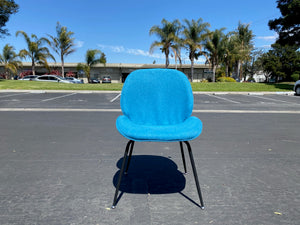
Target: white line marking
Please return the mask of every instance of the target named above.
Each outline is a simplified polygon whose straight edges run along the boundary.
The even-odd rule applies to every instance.
[[[94,109],[64,108],[0,108],[0,112],[121,112],[121,109]],[[231,113],[240,114],[244,113],[255,114],[300,114],[300,109],[299,111],[295,110],[295,111],[290,110],[288,111],[262,110],[193,110],[193,113]]]
[[[235,101],[225,98],[220,97],[215,95],[212,95],[208,94],[208,96],[210,96],[223,100],[231,102],[237,104],[242,104],[239,102]]]
[[[297,103],[290,102],[282,100],[274,99],[266,97],[258,96],[253,96],[253,95],[250,97],[254,97],[262,99],[271,101],[276,102],[280,102],[292,104],[296,104],[297,106]]]
[[[65,95],[52,98],[42,100],[42,102],[50,101],[53,100],[66,97],[73,95],[77,94],[76,93],[73,93]]]
[[[114,98],[111,100],[109,101],[112,102],[113,102],[121,96],[121,93],[119,94]]]
[[[76,109],[70,108],[0,108],[0,113],[1,111],[4,112],[8,111],[15,112],[52,112],[121,112],[121,109],[84,109],[74,108]]]
[[[30,94],[28,93],[17,93],[19,94],[14,94],[2,96],[0,96],[0,98],[10,97],[13,96],[21,95]]]
[[[255,114],[300,114],[300,111],[296,111],[288,110],[290,111],[285,110],[279,111],[281,110],[193,110],[193,113],[231,113],[240,114],[244,113]]]

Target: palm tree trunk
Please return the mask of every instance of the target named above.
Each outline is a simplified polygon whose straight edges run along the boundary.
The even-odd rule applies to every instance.
[[[165,53],[166,59],[165,68],[168,68],[169,64],[169,53],[167,50]]]
[[[61,65],[62,77],[65,77],[64,72],[64,59],[62,54],[61,57]]]
[[[216,75],[215,77],[216,71],[216,67],[218,66],[214,65],[213,66],[213,82],[215,82],[216,78],[215,80]]]
[[[226,64],[225,73],[226,77],[229,77],[229,68],[228,64]]]
[[[240,72],[241,62],[242,61],[238,60],[237,65],[237,77],[241,80]]]
[[[35,75],[35,63],[33,59],[32,62],[32,74]]]
[[[194,58],[192,58],[191,61],[191,82],[193,82],[194,66]]]

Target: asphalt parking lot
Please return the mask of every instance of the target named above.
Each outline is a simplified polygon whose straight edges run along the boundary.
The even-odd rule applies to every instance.
[[[27,91],[29,92],[0,92],[0,224],[171,224],[262,224],[266,225],[281,224],[299,224],[300,218],[300,147],[300,97],[291,95],[227,94],[196,93],[193,114],[202,120],[204,129],[200,137],[191,142],[206,210],[202,210],[197,206],[198,200],[197,193],[189,163],[187,176],[182,174],[183,168],[178,143],[136,143],[132,162],[123,192],[115,210],[110,210],[115,188],[115,181],[123,155],[126,141],[115,129],[115,120],[120,113],[119,92],[89,93]],[[153,183],[158,184],[155,192],[148,191]]]

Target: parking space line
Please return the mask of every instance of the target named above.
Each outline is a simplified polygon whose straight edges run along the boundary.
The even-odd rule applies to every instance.
[[[65,95],[52,98],[42,100],[42,102],[45,102],[55,100],[61,98],[67,97],[73,95],[77,94],[76,93],[73,93]]]
[[[223,100],[237,104],[242,104],[239,102],[235,101],[225,98],[223,98],[219,96],[207,94],[209,96],[217,98]]]
[[[193,110],[193,113],[224,113],[241,114],[276,114],[300,114],[300,111],[294,110],[296,111],[290,110],[255,110]]]
[[[121,109],[95,109],[89,108],[91,109],[79,108],[0,108],[0,112],[121,112]]]
[[[2,98],[14,96],[20,95],[31,94],[29,93],[17,93],[19,94],[14,94],[2,96],[0,96],[0,98]]]
[[[109,101],[112,102],[113,102],[121,96],[121,93],[119,94],[114,98],[111,100]]]
[[[292,104],[298,104],[296,103],[290,102],[282,100],[276,99],[265,97],[259,96],[255,96],[251,95],[251,97],[254,97],[267,100],[277,102],[275,101],[280,102]]]

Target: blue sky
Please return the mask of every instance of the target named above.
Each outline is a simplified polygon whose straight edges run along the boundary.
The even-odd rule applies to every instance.
[[[0,40],[0,48],[3,49],[3,46],[8,43],[15,47],[16,52],[26,47],[23,36],[15,36],[16,31],[22,30],[29,34],[36,34],[39,38],[48,34],[55,35],[55,28],[57,21],[74,33],[76,45],[76,52],[64,58],[66,62],[84,62],[84,58],[85,54],[88,49],[99,49],[106,54],[107,59],[107,63],[142,63],[151,64],[154,60],[158,63],[164,64],[165,60],[164,55],[158,50],[151,55],[149,49],[151,43],[157,39],[155,36],[149,36],[149,30],[154,25],[160,25],[163,18],[169,21],[188,19],[188,20],[202,18],[204,22],[207,22],[211,24],[210,30],[226,27],[225,33],[235,30],[239,22],[250,24],[250,28],[255,36],[254,43],[256,48],[265,48],[274,43],[276,36],[275,32],[269,30],[268,21],[281,16],[280,11],[276,7],[276,0],[185,0],[152,0],[150,1],[138,0],[29,0],[14,0],[20,7],[19,13],[11,16],[7,26],[11,35]],[[190,64],[185,49],[183,51],[184,63]],[[59,63],[59,58],[54,52],[53,54]],[[174,63],[173,58],[170,63]],[[201,59],[198,63],[202,63]]]

